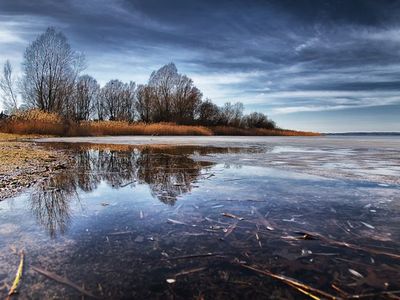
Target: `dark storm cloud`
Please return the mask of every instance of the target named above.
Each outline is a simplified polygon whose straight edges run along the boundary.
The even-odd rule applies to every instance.
[[[226,1],[185,1],[181,0],[167,1],[154,0],[140,1],[117,0],[113,1],[75,0],[54,1],[46,0],[0,0],[0,42],[5,45],[2,56],[17,50],[21,53],[28,42],[49,25],[56,26],[66,33],[74,47],[88,54],[89,71],[103,82],[115,76],[144,82],[152,69],[174,60],[181,71],[189,74],[206,94],[220,103],[226,100],[242,101],[252,107],[275,113],[342,109],[346,107],[367,107],[400,103],[396,93],[399,89],[400,75],[400,1],[344,0],[330,1],[326,0]],[[18,42],[13,37],[14,32]]]

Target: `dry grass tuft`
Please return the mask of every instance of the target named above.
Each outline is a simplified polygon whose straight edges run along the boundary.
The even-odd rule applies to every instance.
[[[5,133],[21,134],[26,135],[26,134],[53,135],[63,135],[66,129],[62,119],[59,115],[52,113],[47,113],[36,109],[22,112],[18,112],[17,114],[12,116],[10,119],[1,121],[0,126],[1,131]]]
[[[33,110],[22,111],[18,111],[14,116],[13,114],[12,119],[22,121],[37,121],[49,123],[58,123],[62,122],[62,119],[58,114],[54,113],[48,113],[41,110],[35,109],[31,109]]]

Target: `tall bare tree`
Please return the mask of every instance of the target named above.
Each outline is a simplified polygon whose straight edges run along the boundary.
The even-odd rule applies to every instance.
[[[110,80],[101,90],[101,98],[102,98],[105,115],[107,117],[111,120],[118,120],[133,121],[135,116],[135,82],[124,83],[119,80]]]
[[[137,87],[136,94],[136,106],[135,104],[136,111],[138,115],[138,119],[146,123],[153,122],[154,103],[155,95],[155,89],[147,85],[140,85]]]
[[[2,76],[0,78],[0,88],[2,92],[2,102],[4,107],[6,111],[11,112],[16,111],[18,108],[17,96],[16,87],[16,81],[12,74],[13,72],[11,64],[9,60],[7,60],[4,65],[3,70]]]
[[[201,103],[198,109],[198,122],[202,125],[207,126],[211,126],[220,125],[221,119],[221,112],[220,108],[209,99],[207,99]]]
[[[238,102],[233,104],[230,102],[226,102],[228,103],[225,103],[221,110],[222,116],[222,122],[226,125],[235,127],[239,127],[242,125],[241,123],[243,115],[244,105],[240,102]]]
[[[71,105],[70,101],[76,79],[79,73],[84,67],[84,58],[72,49],[63,33],[53,28],[48,28],[45,32],[37,37],[27,48],[24,54],[23,68],[24,74],[22,84],[24,98],[28,106],[38,108],[47,112],[70,113],[71,109]]]
[[[199,89],[195,87],[192,80],[185,75],[179,74],[176,79],[173,98],[173,119],[177,122],[183,124],[189,124],[193,123],[195,119],[195,115],[198,111],[202,98],[202,94]]]
[[[88,75],[83,75],[78,78],[76,83],[74,96],[72,101],[74,110],[74,119],[78,121],[85,120],[89,120],[95,109],[96,102],[99,95],[100,87],[96,80],[92,77]]]
[[[154,121],[158,122],[163,121],[171,121],[172,112],[173,90],[176,83],[177,78],[178,74],[175,64],[171,63],[162,67],[158,70],[153,72],[152,73],[149,80],[149,86],[155,89],[155,93],[156,93],[153,105],[154,105]]]
[[[153,116],[153,121],[170,121],[185,124],[193,123],[195,119],[195,114],[201,102],[202,96],[200,90],[195,87],[192,80],[185,75],[179,74],[176,67],[173,63],[170,63],[153,72],[150,77],[148,85],[154,92],[152,96]]]

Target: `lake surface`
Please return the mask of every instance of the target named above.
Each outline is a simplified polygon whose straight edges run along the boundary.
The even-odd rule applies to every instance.
[[[364,139],[358,142],[348,138],[333,138],[307,139],[262,139],[216,142],[213,147],[206,143],[199,145],[126,145],[80,144],[48,144],[49,147],[61,147],[75,157],[72,168],[46,179],[37,187],[17,197],[0,202],[0,296],[4,298],[13,281],[19,261],[19,251],[24,250],[25,258],[24,275],[19,287],[19,299],[80,298],[82,293],[75,288],[58,282],[57,278],[65,279],[99,298],[114,299],[308,299],[306,286],[299,290],[298,281],[311,287],[310,293],[323,299],[333,295],[341,299],[351,295],[360,295],[365,299],[383,299],[399,296],[400,284],[400,150],[398,137],[382,144],[382,139]],[[51,271],[50,278],[34,270]],[[288,284],[288,278],[297,282]]]

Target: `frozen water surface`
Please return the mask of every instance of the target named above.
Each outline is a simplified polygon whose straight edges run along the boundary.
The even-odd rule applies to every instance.
[[[75,163],[71,169],[44,180],[41,185],[20,196],[0,202],[0,295],[4,298],[14,278],[19,261],[18,253],[22,248],[25,253],[24,275],[19,287],[19,299],[67,298],[77,299],[83,292],[36,272],[35,268],[48,271],[73,283],[99,298],[114,299],[132,298],[143,299],[245,299],[306,299],[306,295],[281,280],[267,275],[272,273],[294,279],[315,289],[312,293],[323,299],[321,291],[340,298],[358,294],[367,299],[383,299],[398,296],[400,269],[400,213],[399,179],[400,171],[398,140],[394,138],[385,144],[381,140],[359,141],[329,138],[283,140],[254,138],[242,143],[232,139],[218,142],[212,147],[207,142],[200,145],[167,145],[141,145],[60,144],[49,144],[49,147],[62,147],[74,155]]]

